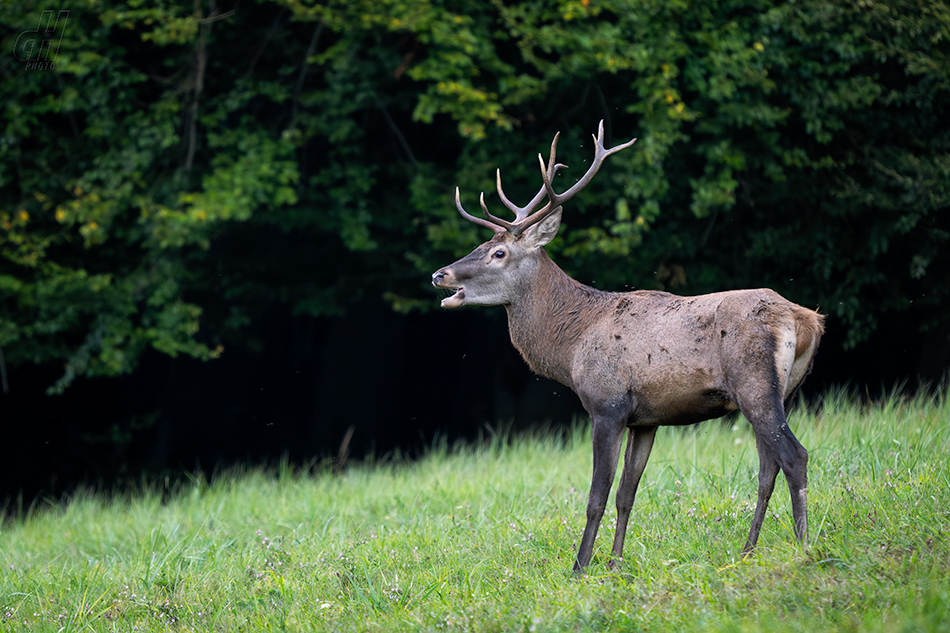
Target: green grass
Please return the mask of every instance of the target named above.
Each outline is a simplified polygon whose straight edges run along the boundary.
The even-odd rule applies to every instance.
[[[781,475],[756,554],[746,560],[738,557],[752,517],[757,469],[752,431],[740,417],[734,426],[713,422],[686,429],[661,429],[638,496],[621,571],[607,569],[614,511],[609,507],[587,577],[576,578],[569,572],[583,523],[591,460],[587,425],[564,434],[538,433],[513,439],[495,438],[480,445],[434,449],[421,461],[354,466],[342,475],[299,473],[288,467],[266,470],[234,470],[185,483],[163,504],[159,485],[112,496],[79,492],[66,503],[50,503],[4,525],[0,534],[0,630],[32,631],[682,631],[935,631],[950,628],[950,397],[892,398],[877,406],[859,406],[844,394],[831,394],[819,413],[796,409],[789,420],[810,453],[810,541],[804,549],[793,539],[787,489]]]

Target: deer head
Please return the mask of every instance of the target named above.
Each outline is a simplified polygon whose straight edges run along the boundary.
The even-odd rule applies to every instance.
[[[456,205],[459,212],[465,219],[496,232],[495,236],[475,249],[468,255],[433,274],[432,282],[435,287],[456,291],[441,302],[443,308],[453,308],[469,305],[506,305],[526,291],[525,285],[538,264],[542,248],[556,236],[560,224],[563,204],[575,196],[592,180],[606,157],[632,145],[636,139],[609,149],[604,148],[604,128],[601,120],[595,142],[595,154],[591,165],[583,176],[571,187],[562,193],[555,193],[552,182],[558,170],[567,166],[556,162],[556,152],[559,134],[555,135],[547,162],[538,154],[543,185],[526,206],[520,207],[511,202],[503,191],[500,170],[496,171],[496,186],[500,201],[516,215],[514,221],[508,221],[490,214],[482,192],[480,202],[484,218],[473,217],[462,206],[459,189],[456,189]],[[540,210],[534,210],[546,196],[547,202]]]

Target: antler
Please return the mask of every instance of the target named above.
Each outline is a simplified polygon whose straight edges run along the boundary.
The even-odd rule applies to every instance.
[[[503,233],[509,230],[505,225],[510,224],[497,218],[488,213],[487,208],[484,203],[484,193],[481,194],[480,200],[482,204],[483,211],[489,218],[488,220],[475,217],[466,212],[462,206],[460,199],[460,191],[458,187],[456,189],[456,205],[459,212],[464,218],[476,224],[492,230],[497,233]]]
[[[461,204],[459,190],[456,190],[456,204],[461,215],[470,221],[499,233],[508,232],[517,237],[530,227],[546,218],[564,203],[572,198],[590,182],[601,166],[606,157],[630,146],[636,142],[636,138],[608,150],[604,146],[604,125],[601,119],[595,141],[595,155],[592,163],[585,174],[571,187],[563,193],[557,194],[553,189],[553,179],[558,169],[568,166],[556,162],[556,149],[560,133],[556,134],[552,143],[548,162],[546,166],[542,154],[538,155],[541,168],[543,185],[539,191],[525,207],[519,207],[510,201],[504,193],[501,182],[500,170],[496,170],[496,188],[502,203],[517,216],[513,223],[490,214],[484,201],[484,192],[480,198],[480,204],[486,219],[477,218],[465,212]],[[541,210],[531,213],[546,195],[549,200]]]

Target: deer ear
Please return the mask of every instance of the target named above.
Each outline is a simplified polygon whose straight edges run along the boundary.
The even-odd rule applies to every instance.
[[[546,218],[537,224],[531,227],[525,232],[523,237],[525,245],[529,248],[534,248],[541,247],[549,243],[556,236],[561,222],[562,214],[562,209],[558,208]]]

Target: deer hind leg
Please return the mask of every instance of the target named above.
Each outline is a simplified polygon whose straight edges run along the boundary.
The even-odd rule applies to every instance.
[[[813,334],[808,338],[801,332],[788,330],[777,336],[776,364],[781,388],[778,401],[772,405],[776,415],[780,414],[778,429],[780,440],[778,440],[778,462],[786,478],[790,490],[795,534],[800,542],[805,540],[807,529],[806,497],[807,493],[807,469],[808,453],[789,428],[787,422],[787,411],[797,390],[810,370],[818,343],[817,336]]]
[[[771,336],[753,335],[735,338],[723,351],[725,357],[739,361],[723,367],[726,379],[740,409],[754,429],[760,465],[757,506],[748,538],[743,551],[747,553],[754,549],[763,523],[778,471],[783,471],[790,490],[795,533],[799,540],[804,540],[807,530],[807,515],[806,510],[808,453],[788,427],[784,403],[804,377],[815,349],[811,344],[800,350],[794,324],[778,322],[770,330]]]
[[[756,546],[761,528],[763,524],[769,501],[773,491],[776,477],[779,471],[779,466],[772,456],[771,452],[762,440],[756,434],[756,441],[759,459],[758,491],[756,508],[749,535],[742,551],[743,555],[748,555]]]
[[[612,552],[614,558],[609,565],[613,568],[615,561],[622,558],[626,530],[639,483],[651,452],[657,428],[653,427],[630,428],[624,460],[624,465],[616,497],[616,502],[618,517]]]
[[[747,554],[755,548],[774,486],[775,479],[779,469],[784,473],[790,491],[795,534],[799,541],[804,541],[807,531],[807,469],[808,453],[788,427],[780,394],[776,393],[772,400],[772,410],[763,414],[743,411],[753,426],[760,463],[757,504],[751,528],[743,553]]]
[[[623,429],[622,421],[614,418],[593,416],[593,469],[592,480],[587,507],[587,521],[573,569],[575,573],[581,572],[590,562],[594,543],[605,509],[617,466]]]

